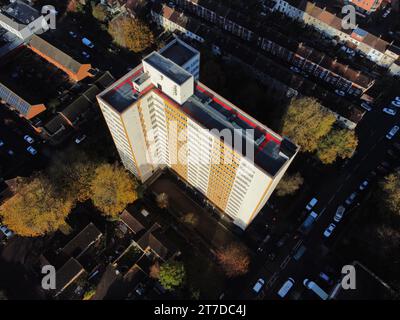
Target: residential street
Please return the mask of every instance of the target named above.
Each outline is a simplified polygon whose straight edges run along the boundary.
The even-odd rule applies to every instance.
[[[371,177],[371,173],[387,157],[386,152],[390,145],[398,139],[394,138],[391,142],[384,137],[387,133],[398,121],[398,115],[393,117],[383,113],[379,107],[367,114],[357,129],[360,140],[358,149],[353,158],[340,170],[339,174],[328,177],[320,177],[316,174],[314,193],[310,195],[310,199],[315,196],[318,200],[318,205],[312,210],[320,214],[311,231],[307,236],[301,236],[297,239],[293,239],[298,233],[294,233],[289,241],[280,250],[288,253],[280,260],[272,263],[264,256],[265,262],[257,273],[253,273],[246,281],[247,288],[243,292],[243,298],[254,298],[256,294],[252,293],[252,286],[259,278],[263,278],[268,283],[259,298],[270,299],[279,299],[277,292],[290,276],[295,280],[295,285],[286,298],[293,299],[319,299],[311,292],[302,293],[308,290],[301,284],[305,278],[316,280],[319,284],[324,281],[318,278],[318,274],[328,266],[330,262],[329,255],[330,249],[338,239],[343,231],[353,219],[353,214],[362,214],[362,210],[357,210],[358,206],[362,204],[364,197],[368,194],[368,189],[362,192],[358,190],[359,186],[364,179]],[[348,196],[355,191],[359,191],[359,195],[352,206],[346,208],[345,216],[328,240],[324,239],[323,232],[332,221],[338,206],[343,205]],[[307,249],[302,257],[298,262],[291,256],[299,246],[299,239]],[[334,270],[339,273],[343,265],[335,265]],[[304,209],[307,203],[297,209],[299,213]],[[324,288],[329,292],[332,289],[328,286]],[[335,261],[340,261],[340,257],[336,257]],[[370,178],[372,184],[375,178]],[[342,263],[351,263],[351,261],[345,261]]]

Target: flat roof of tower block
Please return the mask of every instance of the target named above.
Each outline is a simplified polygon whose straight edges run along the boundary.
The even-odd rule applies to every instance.
[[[190,47],[178,39],[175,39],[169,43],[159,51],[160,54],[166,58],[171,60],[175,63],[180,66],[184,66],[183,65],[194,57],[199,54],[199,52]]]
[[[188,79],[192,77],[192,75],[184,69],[179,66],[171,60],[163,56],[157,52],[153,52],[142,60],[147,63],[179,85],[185,83]]]
[[[220,133],[224,130],[230,130],[232,139],[224,139],[224,142],[237,152],[249,159],[272,176],[275,176],[280,169],[297,151],[297,147],[288,140],[280,136],[247,115],[229,102],[210,90],[201,83],[197,83],[195,93],[179,108],[195,121],[209,130],[215,129]]]

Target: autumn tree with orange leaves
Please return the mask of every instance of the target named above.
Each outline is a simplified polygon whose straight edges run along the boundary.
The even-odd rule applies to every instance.
[[[250,258],[246,249],[242,246],[238,244],[233,243],[218,251],[217,250],[216,256],[217,260],[224,272],[227,277],[231,278],[242,275],[246,274],[248,271],[250,263]]]
[[[108,28],[108,32],[112,37],[115,43],[122,47],[126,48],[136,53],[141,52],[150,47],[154,42],[154,38],[153,34],[146,24],[139,20],[127,16],[123,16],[115,19],[110,22]]]

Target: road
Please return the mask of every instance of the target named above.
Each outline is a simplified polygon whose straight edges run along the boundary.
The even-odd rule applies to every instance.
[[[356,210],[358,206],[362,204],[365,197],[368,193],[368,189],[362,192],[358,190],[361,182],[366,178],[370,179],[371,184],[375,182],[377,178],[370,174],[384,160],[394,166],[393,160],[388,160],[387,151],[392,143],[399,139],[395,138],[390,142],[385,136],[394,125],[400,123],[399,115],[393,117],[383,113],[381,108],[377,108],[366,115],[356,130],[359,137],[359,144],[356,154],[335,174],[328,177],[319,177],[313,187],[313,193],[308,201],[313,197],[317,198],[318,202],[314,209],[319,215],[318,219],[308,235],[303,236],[296,232],[291,232],[290,240],[283,247],[279,249],[281,253],[278,260],[271,262],[265,256],[263,265],[247,279],[247,287],[243,292],[242,297],[246,299],[280,299],[277,293],[283,284],[291,277],[295,280],[295,284],[285,299],[319,299],[316,295],[303,286],[303,280],[307,278],[314,280],[328,292],[332,287],[318,277],[319,273],[326,270],[327,266],[333,267],[334,273],[338,276],[342,266],[339,258],[330,256],[330,250],[345,228],[351,223],[352,215],[363,210]],[[344,204],[348,196],[356,190],[359,194],[351,206],[346,206],[346,214],[329,239],[324,239],[323,232],[331,222],[338,206]],[[266,279],[266,284],[262,293],[256,295],[252,290],[252,286],[260,278]],[[303,256],[297,262],[292,256],[301,243],[307,248]],[[307,202],[305,202],[299,212],[306,206]]]

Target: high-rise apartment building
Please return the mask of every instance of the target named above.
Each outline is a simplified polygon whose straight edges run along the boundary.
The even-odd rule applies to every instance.
[[[297,153],[298,147],[285,138],[278,135],[198,81],[199,76],[200,56],[199,52],[177,38],[158,52],[154,52],[143,59],[142,63],[108,88],[97,97],[99,104],[123,163],[132,173],[142,181],[149,179],[158,168],[170,167],[176,174],[207,197],[211,204],[227,214],[237,226],[245,229],[265,204]]]

